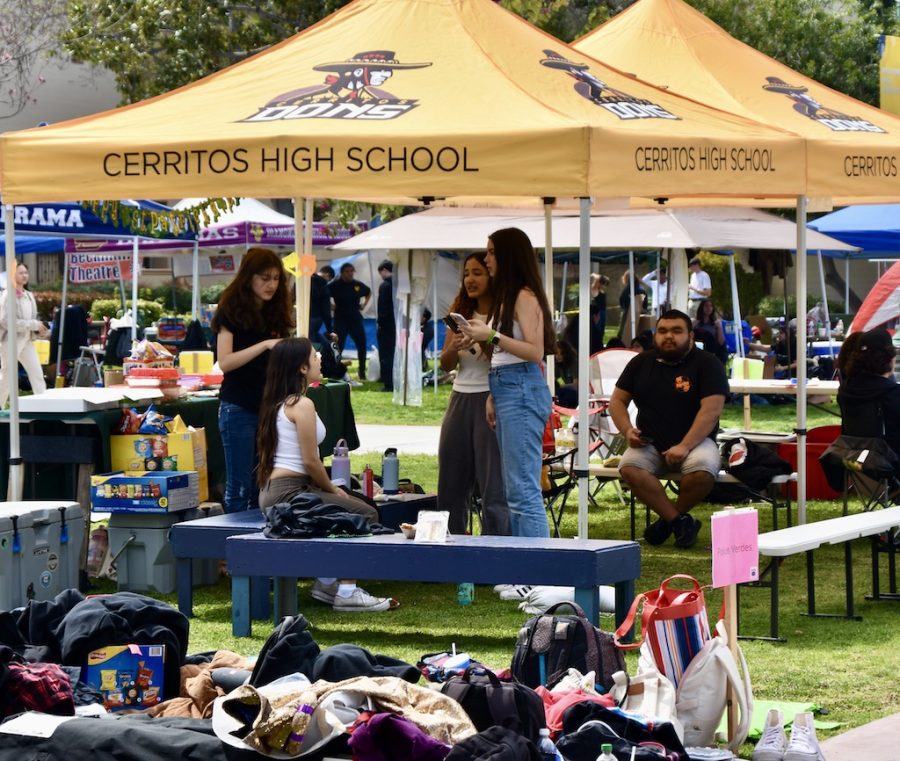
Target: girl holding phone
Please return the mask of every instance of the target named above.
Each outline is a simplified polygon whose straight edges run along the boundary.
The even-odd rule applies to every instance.
[[[226,476],[224,507],[226,513],[244,511],[256,506],[257,496],[253,475],[257,457],[255,442],[260,407],[270,350],[288,335],[292,324],[291,305],[281,258],[270,249],[252,248],[244,256],[234,279],[222,293],[210,327],[216,335],[215,351],[218,363],[224,375],[220,391],[219,426],[225,456]]]
[[[549,537],[549,529],[541,491],[542,439],[551,408],[551,398],[541,366],[544,357],[554,350],[555,338],[551,316],[540,278],[536,253],[527,235],[517,227],[497,230],[489,237],[485,262],[493,283],[493,300],[487,321],[474,319],[460,330],[475,342],[487,342],[491,356],[489,379],[490,394],[485,405],[488,424],[495,430],[500,451],[504,488],[510,515],[511,533],[518,536]]]
[[[481,345],[475,344],[461,330],[470,319],[485,321],[491,309],[491,285],[484,254],[470,254],[464,261],[461,287],[453,303],[447,323],[450,328],[440,358],[440,366],[446,373],[458,367],[448,407],[443,419],[439,444],[438,509],[449,511],[449,530],[454,534],[466,533],[473,484],[477,485],[482,501],[481,530],[484,535],[506,535],[510,534],[509,515],[503,491],[500,454],[496,438],[488,426],[485,414],[485,408],[489,392],[488,375],[490,360]],[[461,316],[465,322],[455,319],[455,315]]]

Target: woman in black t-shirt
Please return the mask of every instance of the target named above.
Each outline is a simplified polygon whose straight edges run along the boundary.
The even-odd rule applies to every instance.
[[[226,463],[226,483],[224,506],[226,512],[237,512],[257,507],[257,490],[253,473],[257,465],[256,439],[260,401],[263,395],[269,351],[281,339],[288,336],[292,325],[290,300],[281,259],[272,251],[262,248],[251,248],[243,258],[235,278],[221,295],[211,329],[217,334],[216,345],[217,359],[224,376],[220,392],[219,425]]]

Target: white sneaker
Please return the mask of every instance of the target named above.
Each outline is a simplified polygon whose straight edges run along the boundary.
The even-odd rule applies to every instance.
[[[334,603],[336,594],[339,586],[338,582],[336,581],[328,585],[322,584],[317,578],[313,583],[310,590],[310,596],[314,599],[330,605]]]
[[[498,584],[493,587],[493,591],[498,594],[515,586],[511,584]]]
[[[787,761],[826,761],[816,738],[813,714],[809,712],[796,714],[792,725],[790,738],[783,759]]]
[[[527,596],[532,589],[532,585],[511,585],[510,588],[500,592],[499,596],[501,600],[507,600],[520,601]]]
[[[783,712],[779,709],[773,708],[768,711],[762,735],[752,754],[752,761],[783,761],[787,739],[783,726],[784,722]]]
[[[333,610],[337,612],[381,612],[398,607],[397,601],[392,598],[376,598],[358,586],[349,597],[335,596],[333,606]]]
[[[351,378],[345,380],[350,386],[354,388],[362,387],[364,382]]]

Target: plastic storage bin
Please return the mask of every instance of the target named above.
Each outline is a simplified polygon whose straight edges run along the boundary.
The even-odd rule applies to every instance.
[[[8,610],[25,605],[31,599],[42,601],[52,599],[60,592],[68,588],[78,588],[81,552],[84,534],[84,520],[81,506],[68,500],[44,501],[0,502],[0,610]]]

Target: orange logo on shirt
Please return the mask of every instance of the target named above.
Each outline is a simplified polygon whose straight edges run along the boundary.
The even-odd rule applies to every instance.
[[[686,393],[691,390],[691,381],[689,377],[683,376],[677,376],[675,380],[675,390]]]

